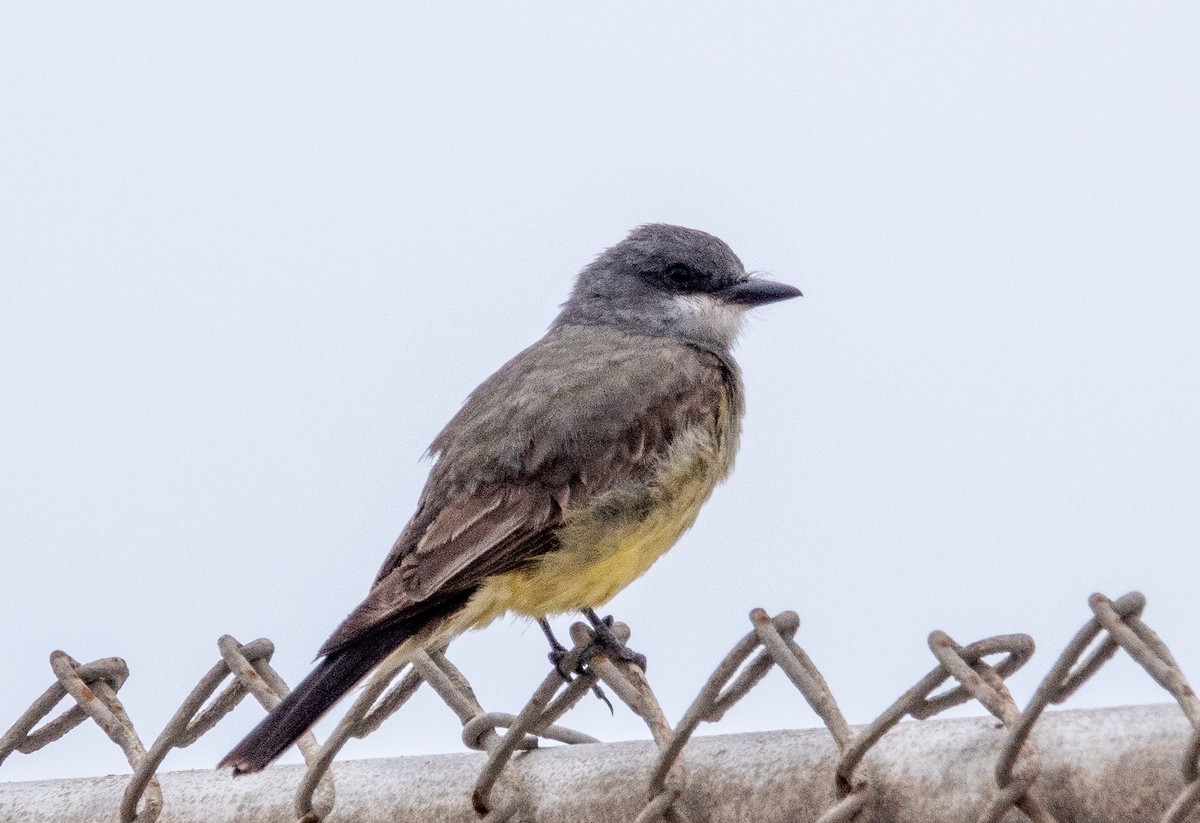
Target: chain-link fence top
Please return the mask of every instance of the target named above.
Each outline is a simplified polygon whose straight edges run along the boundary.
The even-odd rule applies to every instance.
[[[560,722],[588,692],[604,689],[642,718],[659,753],[652,767],[629,790],[645,798],[636,821],[690,821],[684,800],[692,786],[687,763],[687,746],[702,723],[716,723],[776,668],[789,680],[823,721],[840,756],[830,777],[833,801],[818,817],[819,823],[856,820],[877,794],[887,789],[869,779],[868,755],[904,718],[927,719],[955,705],[975,701],[996,719],[1003,738],[986,801],[978,823],[997,823],[1014,809],[1034,823],[1065,823],[1038,798],[1042,756],[1030,735],[1048,706],[1064,702],[1122,650],[1176,701],[1193,730],[1190,743],[1177,756],[1184,787],[1158,817],[1165,823],[1184,821],[1200,801],[1200,704],[1164,642],[1141,620],[1146,598],[1132,592],[1114,601],[1097,593],[1087,601],[1092,614],[1052,664],[1026,707],[1016,706],[1004,679],[1031,660],[1035,644],[1026,634],[1002,635],[962,644],[939,630],[928,635],[932,669],[866,727],[850,728],[818,666],[795,640],[800,621],[794,611],[771,616],[759,608],[750,612],[750,630],[723,658],[677,723],[666,717],[644,672],[638,666],[595,655],[569,680],[559,670],[572,671],[593,639],[593,629],[578,623],[570,629],[574,645],[558,668],[552,667],[524,706],[514,713],[484,710],[467,679],[440,647],[422,650],[408,663],[378,672],[352,702],[329,737],[320,744],[310,731],[298,743],[307,766],[295,790],[295,819],[313,823],[328,817],[338,804],[330,765],[348,740],[369,735],[403,707],[419,688],[429,687],[460,718],[464,746],[487,754],[468,801],[479,818],[490,823],[518,819],[525,805],[516,753],[536,749],[542,739],[573,745],[597,740]],[[225,635],[217,643],[220,656],[147,750],[117,694],[130,674],[120,658],[106,658],[83,664],[59,650],[49,660],[55,681],[0,739],[0,763],[16,752],[29,754],[53,743],[90,718],[121,749],[133,770],[118,811],[121,823],[154,823],[168,802],[155,775],[172,749],[188,746],[222,720],[248,694],[269,711],[289,690],[270,665],[274,645],[264,638],[245,644]],[[44,720],[64,701],[69,706],[50,720]],[[617,623],[618,635],[627,639],[629,629]]]

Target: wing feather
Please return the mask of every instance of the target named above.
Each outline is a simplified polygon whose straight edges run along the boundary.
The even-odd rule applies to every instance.
[[[474,589],[489,576],[514,570],[530,559],[555,548],[563,511],[626,482],[646,479],[678,431],[712,419],[724,393],[740,403],[739,381],[732,365],[716,355],[669,344],[620,348],[607,340],[607,349],[589,356],[572,353],[572,361],[609,367],[607,376],[585,367],[543,386],[548,345],[532,347],[487,380],[439,436],[431,449],[438,457],[415,514],[397,540],[366,599],[347,618],[321,649],[325,655],[419,611],[424,603]],[[615,399],[611,387],[614,361],[627,384]]]

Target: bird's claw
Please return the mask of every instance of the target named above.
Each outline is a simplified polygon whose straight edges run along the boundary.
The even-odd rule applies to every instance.
[[[632,663],[645,671],[646,665],[645,656],[630,650],[613,632],[614,618],[610,615],[600,619],[589,609],[584,612],[594,628],[592,641],[580,651],[574,668],[570,671],[563,666],[570,652],[554,635],[547,621],[543,619],[538,621],[552,648],[547,656],[554,669],[565,682],[573,683],[577,675],[588,675],[587,666],[596,656],[603,654],[614,659]],[[593,680],[590,687],[592,693],[609,708],[611,714],[615,711],[613,705],[599,684]]]
[[[550,650],[547,656],[552,665],[565,682],[569,683],[573,681],[573,672],[564,668],[563,663],[568,654],[568,650],[562,647]],[[575,672],[579,671],[578,665]]]
[[[551,651],[548,655],[549,660],[560,677],[568,684],[574,682],[576,675],[582,675],[586,674],[583,661],[578,663],[573,671],[564,669],[563,662],[569,652],[564,648],[559,648]],[[609,709],[611,714],[615,712],[613,706],[598,682],[593,682],[590,687],[594,695],[603,702]]]
[[[611,614],[601,618],[591,609],[587,609],[583,612],[592,625],[594,634],[593,640],[581,655],[581,661],[588,662],[598,654],[603,653],[614,659],[633,664],[644,672],[647,668],[647,657],[630,649],[614,632],[614,619]]]

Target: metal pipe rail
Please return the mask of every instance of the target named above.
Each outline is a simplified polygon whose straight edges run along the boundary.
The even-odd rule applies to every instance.
[[[998,635],[963,645],[937,629],[927,639],[937,664],[867,726],[851,728],[817,665],[795,640],[800,618],[788,610],[772,618],[759,608],[750,612],[751,629],[721,660],[677,724],[668,720],[641,668],[597,655],[569,683],[553,668],[517,714],[484,710],[465,675],[437,648],[419,651],[406,666],[379,670],[322,744],[309,734],[298,743],[307,765],[235,784],[207,772],[157,776],[172,749],[189,746],[250,695],[269,710],[287,693],[287,686],[269,664],[274,645],[264,638],[243,645],[228,635],[218,641],[221,659],[207,672],[147,749],[117,694],[129,673],[120,657],[80,664],[61,650],[49,656],[55,681],[0,738],[0,758],[37,752],[90,718],[123,750],[134,773],[128,778],[42,783],[0,791],[0,820],[114,820],[125,823],[216,818],[213,811],[235,804],[227,819],[296,821],[457,819],[465,805],[480,823],[553,820],[628,820],[638,823],[697,823],[709,820],[814,820],[818,823],[881,821],[975,823],[1186,822],[1200,806],[1200,701],[1163,640],[1142,619],[1146,598],[1135,591],[1113,601],[1098,593],[1087,599],[1091,615],[1054,661],[1024,709],[1017,706],[1004,681],[1034,655],[1033,639],[1023,634]],[[347,740],[371,734],[424,684],[459,715],[466,747],[486,754],[349,764],[330,770]],[[778,667],[825,724],[825,731],[694,739],[701,724],[715,722]],[[1176,700],[1176,711],[1143,707],[1047,716],[1046,709],[1069,699],[1121,650]],[[558,721],[599,682],[647,723],[652,742],[604,745]],[[999,721],[899,725],[907,717],[923,720],[972,700]],[[110,791],[113,780],[122,785],[116,815],[98,805],[77,814],[54,803]],[[570,629],[575,646],[562,661],[568,671],[593,640],[590,628],[578,622]],[[293,788],[290,813],[282,811],[281,784]],[[535,751],[545,740],[569,744],[568,750]],[[70,708],[46,720],[62,701]],[[613,630],[625,638],[629,628],[616,623]]]
[[[1158,821],[1186,785],[1179,764],[1193,731],[1176,704],[1045,713],[1032,733],[1041,755],[1041,773],[1032,792],[1050,814],[1073,823],[1147,823]],[[841,755],[825,729],[696,737],[688,746],[688,791],[678,800],[689,819],[698,823],[814,823],[836,800],[834,775]],[[861,823],[953,823],[978,820],[994,794],[996,764],[1006,737],[991,718],[903,722],[877,743],[862,762],[861,775],[873,788],[855,820]],[[659,751],[651,740],[542,748],[518,754],[501,781],[523,798],[516,820],[532,823],[630,823],[641,813],[646,799],[637,789],[654,767]],[[395,823],[399,821],[479,822],[468,798],[488,755],[470,753],[336,762],[333,768],[339,799],[328,823]],[[302,766],[282,766],[238,779],[214,770],[160,773],[163,792],[172,798],[159,819],[167,823],[295,823],[294,791],[306,768]],[[129,777],[116,775],[98,778],[0,784],[0,820],[4,823],[94,823],[114,820]],[[1023,813],[1010,809],[1003,821],[1023,821]]]

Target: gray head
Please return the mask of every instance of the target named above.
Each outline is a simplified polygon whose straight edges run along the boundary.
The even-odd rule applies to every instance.
[[[800,295],[799,289],[749,275],[740,260],[723,241],[702,231],[665,224],[649,224],[634,229],[626,239],[605,251],[578,275],[577,282],[555,325],[606,324],[637,333],[678,338],[709,347],[726,349],[734,343],[747,309]]]

